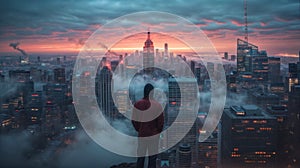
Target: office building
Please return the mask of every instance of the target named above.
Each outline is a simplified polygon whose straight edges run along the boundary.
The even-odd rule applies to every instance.
[[[231,55],[231,59],[229,60],[234,61],[236,60],[236,55]]]
[[[281,61],[280,57],[268,57],[269,68],[268,72],[268,76],[270,83],[282,83],[282,81],[280,73],[280,69]]]
[[[268,80],[268,76],[269,70],[268,61],[267,52],[265,51],[261,51],[257,54],[259,55],[253,55],[252,58],[252,68],[253,80],[260,82],[267,82]]]
[[[116,105],[118,108],[119,113],[123,114],[129,111],[130,109],[131,111],[130,101],[128,95],[128,91],[126,90],[117,90],[115,93],[115,97],[114,97]]]
[[[201,168],[213,168],[217,167],[218,159],[218,134],[216,129],[204,142],[199,142],[198,148],[198,167]],[[200,134],[205,134],[208,132],[202,131],[200,129]]]
[[[267,52],[265,51],[259,51],[258,46],[252,44],[240,39],[237,39],[237,72],[239,76],[239,81],[242,81],[249,80],[249,77],[252,81],[259,82],[267,82],[268,80],[268,61]]]
[[[224,52],[224,59],[227,60],[228,60],[228,52]]]
[[[165,43],[164,46],[164,59],[168,59],[169,55],[168,47],[168,43]]]
[[[41,121],[43,109],[43,105],[42,92],[33,92],[28,96],[27,105],[26,115],[27,117],[27,125],[41,124]]]
[[[245,105],[241,106],[232,106],[229,108],[225,108],[223,114],[221,121],[221,160],[222,166],[227,167],[272,167],[276,166],[277,142],[277,119],[267,114],[261,109],[254,105]]]
[[[45,136],[49,139],[53,138],[62,132],[63,127],[62,125],[61,114],[61,110],[57,104],[55,103],[53,98],[47,98],[46,102],[43,108],[43,114],[42,127],[42,131]]]
[[[98,103],[100,108],[106,119],[110,121],[116,118],[117,113],[116,112],[116,108],[115,108],[112,96],[112,73],[108,66],[104,66],[97,74],[96,79],[96,94]]]
[[[287,165],[285,162],[289,154],[285,151],[288,151],[289,148],[286,137],[287,137],[288,133],[287,125],[288,123],[288,111],[286,106],[280,105],[274,105],[267,107],[267,108],[266,112],[270,115],[277,118],[278,128],[277,133],[278,134],[277,139],[277,159],[278,167],[287,167]]]
[[[288,114],[287,129],[288,134],[286,137],[286,142],[288,146],[289,147],[287,151],[288,155],[286,159],[287,163],[285,166],[298,167],[300,166],[300,143],[299,145],[300,139],[300,110],[299,112],[300,106],[300,85],[293,85],[291,88],[291,92],[289,92],[288,97]]]
[[[147,36],[148,34],[147,39],[144,44],[143,51],[143,64],[144,72],[147,74],[151,74],[152,71],[153,73],[154,61],[154,46],[152,40],[151,42],[150,33],[149,31],[147,34]]]
[[[198,88],[197,81],[193,78],[175,78],[171,76],[168,80],[169,89],[168,94],[169,101],[167,107],[167,113],[165,117],[167,119],[166,126],[170,126],[172,124],[178,124],[177,129],[172,131],[170,130],[167,131],[167,136],[165,140],[165,145],[174,144],[179,139],[181,135],[185,134],[186,129],[189,125],[193,125],[191,128],[185,136],[180,142],[181,143],[189,144],[191,147],[192,158],[192,163],[196,163],[197,157],[197,124],[191,119],[194,112],[199,110],[194,108],[198,102]],[[182,113],[185,113],[186,118],[179,120],[175,121],[180,109]],[[195,116],[196,118],[196,113]]]
[[[297,71],[297,64],[295,63],[289,63],[288,68],[288,77],[286,77],[285,82],[286,91],[289,92],[291,92],[291,87],[294,85],[299,84],[298,76]]]
[[[252,73],[252,57],[254,56],[258,56],[258,47],[252,44],[240,39],[237,39],[237,70],[238,74],[251,73]]]
[[[65,69],[66,68],[56,68],[53,70],[54,76],[54,83],[64,83],[66,82]]]
[[[278,105],[280,101],[280,97],[278,95],[271,93],[269,93],[265,91],[258,91],[260,90],[254,91],[256,90],[252,90],[254,89],[248,91],[248,96],[249,100],[251,103],[256,105],[264,109],[265,109],[269,106],[274,105]]]

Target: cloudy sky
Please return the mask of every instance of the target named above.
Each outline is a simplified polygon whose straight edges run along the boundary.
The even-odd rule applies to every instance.
[[[0,3],[0,55],[15,54],[20,54],[8,45],[13,42],[19,42],[21,48],[30,54],[52,53],[54,54],[77,53],[88,37],[102,25],[118,17],[135,12],[144,11],[160,11],[167,12],[178,15],[189,20],[201,28],[211,40],[219,52],[223,52],[227,51],[231,54],[236,54],[236,38],[243,38],[243,25],[244,21],[243,14],[243,0],[174,0],[170,1],[154,0],[124,0],[120,1],[102,0],[81,1],[77,0],[68,0],[64,1],[56,0],[43,0],[45,1],[31,0],[22,1],[14,0],[2,0]],[[260,50],[267,50],[269,55],[288,55],[297,56],[300,49],[300,13],[299,0],[248,0],[249,41],[259,46]]]

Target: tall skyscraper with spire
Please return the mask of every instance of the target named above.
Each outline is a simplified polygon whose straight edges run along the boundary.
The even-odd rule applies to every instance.
[[[153,72],[154,66],[154,47],[153,43],[150,38],[150,31],[148,31],[148,35],[147,39],[144,44],[143,51],[143,64],[144,72],[148,74],[151,74],[149,73]]]

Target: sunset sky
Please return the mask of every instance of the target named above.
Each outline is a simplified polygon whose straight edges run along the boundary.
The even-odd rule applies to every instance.
[[[4,0],[0,2],[0,55],[4,55],[21,54],[8,45],[11,43],[20,42],[19,46],[29,54],[76,54],[91,34],[103,25],[111,20],[130,13],[144,11],[157,11],[168,12],[182,17],[187,19],[195,24],[206,33],[216,48],[218,52],[229,52],[229,54],[236,54],[236,38],[243,38],[244,26],[243,28],[244,19],[243,0],[192,0],[188,1],[180,0],[173,1],[149,0],[148,1],[134,0],[113,1],[109,0],[74,1],[46,0],[42,1],[28,0],[24,1],[12,0]],[[260,50],[267,50],[269,56],[281,55],[297,56],[300,49],[300,11],[299,0],[248,0],[249,41],[254,44],[258,45]],[[154,46],[162,48],[164,46]],[[153,39],[155,45],[155,39]]]

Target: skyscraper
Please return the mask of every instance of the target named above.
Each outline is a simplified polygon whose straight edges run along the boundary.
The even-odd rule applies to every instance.
[[[273,167],[277,165],[275,161],[277,152],[276,150],[277,142],[276,144],[277,128],[277,123],[276,118],[269,115],[255,105],[245,105],[241,106],[232,106],[229,108],[225,108],[224,111],[221,122],[221,162],[224,167],[232,166],[230,167]]]
[[[267,82],[268,80],[268,61],[267,52],[265,51],[259,51],[257,46],[240,39],[237,39],[237,71],[241,81],[243,81],[244,75],[247,77],[244,79],[248,79],[250,75],[256,82]]]
[[[112,85],[112,73],[108,66],[104,66],[97,74],[96,79],[96,94],[98,103],[101,110],[105,117],[110,121],[116,118],[116,113],[114,103],[112,97],[111,87]]]
[[[128,110],[132,110],[130,108],[130,101],[127,95],[128,95],[128,91],[126,90],[117,90],[114,96],[115,96],[115,100],[117,101],[115,101],[117,108],[118,106],[118,111],[122,114],[126,113]]]
[[[253,79],[257,81],[263,82],[267,82],[268,80],[268,61],[267,52],[265,51],[261,51],[257,54],[259,55],[253,55],[252,58],[252,69]]]
[[[300,80],[300,61],[298,62],[297,63],[297,78],[299,82]]]
[[[164,46],[164,58],[167,59],[169,55],[168,47],[168,43],[165,43]]]
[[[154,63],[154,47],[153,43],[150,38],[150,32],[146,33],[148,34],[147,39],[144,44],[143,51],[143,64],[144,72],[148,74],[149,74],[153,71]]]
[[[258,47],[252,44],[240,39],[237,39],[237,71],[239,75],[242,75],[244,73],[252,73],[252,57],[258,55]]]
[[[218,135],[217,131],[215,131],[203,142],[199,142],[198,149],[199,147],[198,158],[198,164],[200,168],[212,168],[217,167],[218,157]],[[207,132],[203,131],[199,133],[206,134]]]
[[[270,83],[282,83],[282,80],[280,74],[280,57],[269,57],[268,60],[269,64],[269,68],[268,72],[269,72],[268,76]]]
[[[287,139],[288,131],[287,127],[286,127],[288,120],[287,121],[288,113],[287,107],[286,107],[282,105],[272,105],[274,106],[269,106],[267,109],[267,113],[272,116],[277,118],[278,127],[277,134],[278,134],[277,139],[278,163],[278,167],[287,167],[288,164],[285,163],[289,155],[286,151],[288,150],[289,146]]]
[[[61,114],[61,110],[53,100],[52,98],[48,98],[46,101],[46,103],[43,108],[43,115],[42,128],[43,132],[47,138],[52,138],[56,135],[57,135],[61,132],[62,128]]]
[[[56,84],[49,83],[44,87],[46,92],[47,97],[54,99],[53,102],[54,102],[61,107],[66,108],[67,100],[67,95],[66,97],[67,89],[67,85],[65,84],[60,84],[56,83]]]
[[[42,101],[42,92],[37,92],[30,94],[28,97],[27,114],[27,123],[28,125],[37,124],[41,124],[42,110],[43,106]]]
[[[191,60],[190,64],[190,68],[193,74],[196,75],[196,71],[195,68],[196,62],[192,60]]]
[[[291,87],[294,85],[299,83],[297,71],[297,64],[295,63],[289,63],[288,68],[289,69],[288,78],[287,76],[285,80],[286,90],[289,92],[291,92]],[[298,63],[299,65],[299,70],[300,68],[300,63]]]
[[[172,144],[177,141],[180,136],[185,133],[185,129],[188,125],[192,125],[192,127],[182,140],[180,142],[185,144],[189,144],[191,147],[191,161],[196,163],[197,157],[197,129],[196,131],[197,125],[191,120],[183,119],[175,121],[180,109],[182,113],[183,113],[190,118],[191,113],[193,113],[196,101],[198,100],[197,97],[198,88],[196,79],[192,78],[178,78],[170,77],[168,82],[169,88],[168,96],[169,100],[167,108],[167,113],[166,117],[167,119],[166,126],[170,126],[172,124],[178,124],[177,129],[172,131],[170,130],[167,131],[167,138],[166,136],[167,145]]]
[[[213,75],[215,67],[214,68],[214,63],[212,62],[207,62],[207,67],[206,67],[208,72],[211,73],[208,75]]]
[[[294,85],[291,87],[291,91],[288,96],[288,119],[287,123],[288,133],[286,141],[288,145],[288,154],[289,154],[288,158],[286,158],[288,162],[287,165],[289,165],[293,167],[299,167],[300,165],[300,143],[299,145],[300,139],[300,110],[299,112],[300,106],[300,85]]]
[[[228,57],[228,52],[224,52],[224,59],[226,59],[227,61]]]

